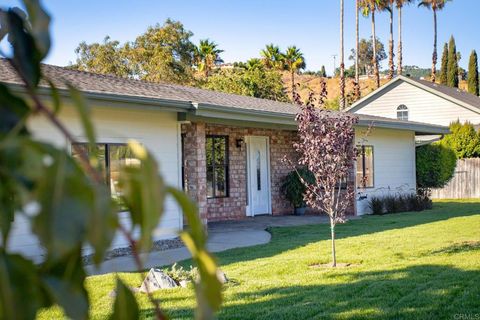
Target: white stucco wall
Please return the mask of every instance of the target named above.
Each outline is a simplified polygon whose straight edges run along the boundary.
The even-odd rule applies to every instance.
[[[391,194],[400,194],[411,193],[415,191],[416,182],[415,165],[415,136],[413,131],[373,128],[370,134],[366,136],[366,128],[356,128],[356,141],[357,145],[366,145],[373,146],[374,170],[374,187],[365,189],[357,189],[357,195],[356,209],[359,216],[370,212],[368,205],[371,196],[381,196]],[[358,199],[365,196],[367,197],[362,200]]]
[[[396,108],[401,104],[407,105],[409,111],[409,120],[447,126],[452,122],[458,120],[462,122],[469,121],[474,124],[480,124],[480,110],[475,112],[415,86],[406,82],[402,82],[370,102],[361,108],[355,110],[356,113],[380,116],[390,118],[397,118]]]
[[[92,105],[92,117],[96,130],[98,143],[123,143],[130,139],[136,139],[150,150],[159,163],[161,173],[168,184],[181,188],[180,132],[175,112],[165,112],[135,108],[128,109],[112,106]],[[17,215],[13,228],[9,245],[14,250],[36,259],[40,260],[41,249],[38,245],[37,239],[29,232],[30,227],[27,220]],[[168,199],[165,208],[165,213],[154,235],[155,239],[169,238],[174,237],[183,224],[181,211],[172,200]],[[44,117],[39,117],[30,123],[30,128],[38,139],[71,149],[62,136]],[[65,105],[60,115],[60,119],[74,134],[79,141],[86,141],[77,113],[73,108]],[[128,244],[123,237],[116,235],[112,247],[124,247]],[[125,213],[120,213],[121,221],[127,225],[129,222]],[[91,250],[84,248],[86,252]]]

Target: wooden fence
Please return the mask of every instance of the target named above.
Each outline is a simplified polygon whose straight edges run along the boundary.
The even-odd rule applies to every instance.
[[[457,165],[454,176],[450,182],[443,189],[434,189],[432,192],[432,198],[440,199],[453,198],[480,198],[480,158],[472,158],[468,159],[462,159],[457,161]]]

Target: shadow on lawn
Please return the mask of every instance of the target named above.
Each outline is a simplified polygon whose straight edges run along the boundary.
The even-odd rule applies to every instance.
[[[426,211],[420,212],[401,213],[378,216],[369,216],[359,220],[353,220],[343,224],[337,225],[336,232],[337,239],[341,239],[391,230],[411,227],[458,217],[480,214],[480,202],[467,203],[453,202],[441,202],[435,204],[434,209]],[[310,243],[330,239],[330,229],[328,224],[310,225],[294,227],[277,227],[270,230],[272,233],[272,239],[270,243],[253,247],[241,248],[230,250],[216,254],[221,266],[222,265],[261,258],[271,257],[285,251],[305,246]],[[192,262],[189,260],[181,264],[189,265]]]
[[[232,294],[219,314],[219,319],[332,319],[336,318],[365,319],[460,319],[458,315],[471,316],[480,313],[479,293],[480,271],[466,271],[447,266],[421,265],[397,270],[350,273],[342,276],[348,277],[344,283],[327,285],[287,286]],[[171,318],[192,318],[192,310],[177,308],[169,311]],[[334,277],[338,274],[318,273],[319,277]],[[153,310],[144,310],[144,315],[150,315]]]

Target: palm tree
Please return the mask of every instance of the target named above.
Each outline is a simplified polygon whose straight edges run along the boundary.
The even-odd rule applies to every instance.
[[[283,69],[282,58],[282,54],[278,46],[271,44],[267,45],[266,45],[265,49],[262,49],[260,53],[262,57],[262,62],[267,68],[272,69],[276,69],[280,70]]]
[[[392,79],[394,75],[395,70],[394,61],[394,49],[393,28],[393,8],[395,0],[384,0],[380,2],[380,5],[379,9],[383,11],[388,11],[389,15],[389,30],[390,34],[389,45],[389,66],[388,79]]]
[[[358,100],[360,97],[359,73],[359,0],[355,0],[356,12],[356,39],[355,60],[355,73],[354,92],[355,100]]]
[[[397,74],[400,75],[403,73],[403,59],[402,44],[403,46],[402,39],[402,10],[403,6],[413,2],[416,0],[395,0],[398,13],[398,34],[397,55]]]
[[[443,9],[445,5],[448,0],[422,0],[419,4],[418,6],[424,6],[429,9],[433,11],[434,33],[434,47],[432,57],[431,81],[434,82],[436,81],[436,74],[437,52],[437,11]]]
[[[224,52],[224,50],[218,49],[218,45],[214,42],[207,39],[203,39],[205,40],[200,40],[198,47],[195,47],[194,58],[199,71],[203,72],[206,80],[214,66],[224,61],[220,58],[220,53]]]
[[[344,62],[344,11],[344,0],[340,0],[340,110],[346,109],[345,108],[345,78],[344,71],[345,67]]]
[[[256,58],[252,58],[248,60],[247,61],[245,64],[245,68],[248,70],[254,70],[263,68],[263,64],[261,59]]]
[[[372,61],[374,70],[374,74],[377,88],[381,87],[380,86],[380,77],[379,73],[377,56],[376,47],[376,41],[375,18],[375,12],[380,6],[380,0],[361,0],[360,7],[361,5],[362,11],[364,16],[371,16],[372,38],[372,42],[373,54]]]
[[[304,57],[300,50],[295,46],[290,46],[282,56],[283,65],[285,70],[289,71],[291,75],[291,80],[292,98],[293,100],[293,94],[295,90],[295,75],[300,69],[304,69],[306,66]]]

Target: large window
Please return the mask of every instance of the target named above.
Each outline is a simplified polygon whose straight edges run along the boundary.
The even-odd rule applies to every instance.
[[[110,188],[112,196],[117,201],[120,195],[121,195],[118,188],[119,176],[121,167],[127,165],[139,165],[140,161],[134,157],[131,151],[126,144],[119,144],[115,143],[111,144],[100,143],[95,145],[95,147],[91,148],[85,143],[72,144],[72,157],[79,157],[79,152],[85,152],[90,157],[96,158],[98,162],[98,168],[100,168],[104,181]]]
[[[402,120],[408,120],[408,107],[403,104],[402,104],[397,107],[397,119]]]
[[[374,188],[374,165],[373,150],[373,146],[358,146],[357,168],[356,177],[356,182],[357,188]]]
[[[229,161],[228,156],[228,136],[206,136],[206,149],[207,183],[207,197],[211,198],[220,197],[228,197],[228,175],[229,169],[228,165]]]

